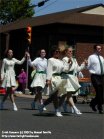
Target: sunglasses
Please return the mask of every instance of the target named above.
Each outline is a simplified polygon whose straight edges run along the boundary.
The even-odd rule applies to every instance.
[[[58,50],[55,51],[56,53],[60,53],[60,51]]]

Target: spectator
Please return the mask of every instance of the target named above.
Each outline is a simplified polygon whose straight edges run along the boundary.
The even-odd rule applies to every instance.
[[[27,79],[27,75],[23,68],[22,67],[21,72],[18,77],[19,88],[20,90],[18,91],[22,91],[24,94],[25,91]]]

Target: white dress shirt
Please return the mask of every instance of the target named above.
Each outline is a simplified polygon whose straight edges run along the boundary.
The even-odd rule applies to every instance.
[[[90,73],[92,74],[101,75],[101,69],[99,59],[97,54],[95,53],[91,55],[88,57],[88,64],[87,68],[88,68]],[[103,66],[103,75],[104,73],[104,59],[101,55],[99,56]]]

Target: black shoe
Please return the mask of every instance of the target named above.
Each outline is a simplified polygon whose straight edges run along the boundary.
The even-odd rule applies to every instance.
[[[104,112],[101,110],[99,110],[99,114],[104,114]]]
[[[96,112],[97,110],[94,105],[90,104],[89,106],[93,109],[92,110]]]

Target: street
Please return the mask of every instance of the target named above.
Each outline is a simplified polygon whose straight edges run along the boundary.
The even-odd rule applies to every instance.
[[[89,104],[76,104],[83,114],[79,116],[74,114],[68,113],[64,113],[62,108],[62,111],[63,117],[55,117],[54,112],[53,105],[51,104],[47,106],[47,111],[43,112],[43,114],[39,114],[38,110],[32,110],[30,106],[31,102],[32,102],[33,98],[16,97],[16,103],[19,110],[17,112],[13,111],[12,110],[12,105],[9,99],[5,102],[5,108],[4,110],[0,110],[0,139],[5,138],[11,139],[12,138],[16,139],[17,138],[23,138],[32,139],[36,138],[43,139],[104,139],[104,115],[102,114],[94,113],[89,106]]]

